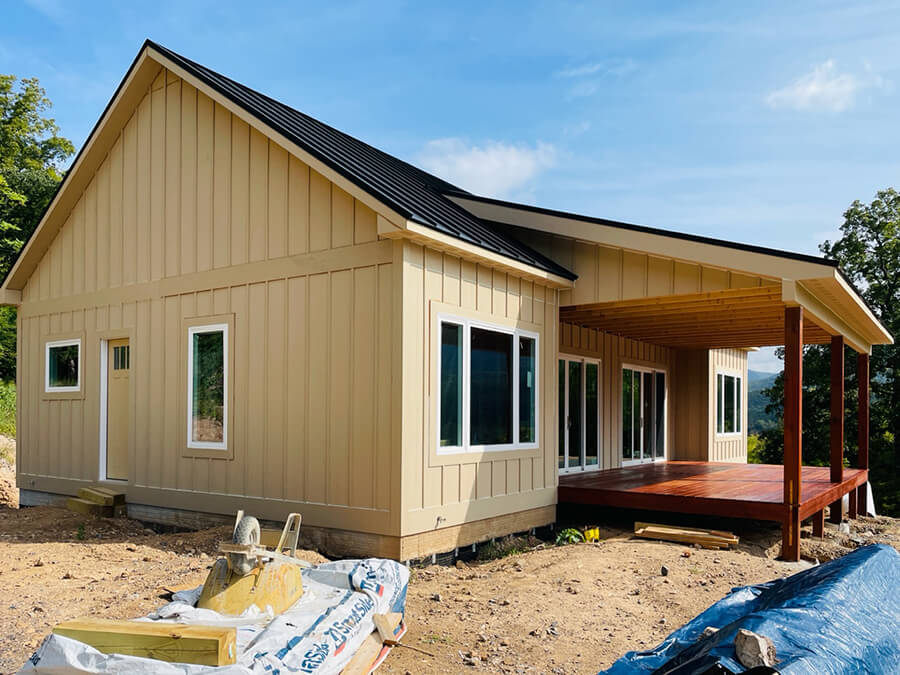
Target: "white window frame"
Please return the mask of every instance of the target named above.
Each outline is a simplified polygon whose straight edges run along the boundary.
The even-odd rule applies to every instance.
[[[229,394],[229,327],[227,323],[212,324],[192,326],[188,327],[187,360],[187,447],[191,449],[228,450]],[[201,441],[193,441],[193,412],[192,407],[194,394],[193,387],[193,336],[198,333],[202,334],[222,331],[223,335],[223,438],[221,442]]]
[[[715,436],[718,438],[736,438],[742,436],[744,419],[743,410],[738,411],[738,406],[743,404],[743,385],[744,379],[742,374],[732,371],[721,369],[717,369],[715,383],[716,388],[715,429]],[[724,432],[725,396],[725,388],[724,377],[731,377],[736,380],[734,408],[735,414],[735,431],[729,432]],[[723,377],[722,391],[720,396],[718,389],[719,377]],[[719,431],[719,427],[720,417],[722,422],[722,431]],[[740,420],[740,424],[736,423]]]
[[[668,368],[660,366],[639,365],[622,361],[619,372],[619,415],[620,425],[624,411],[624,402],[621,390],[622,385],[621,376],[624,369],[651,374],[662,373],[665,377],[665,391],[663,419],[665,445],[663,457],[655,457],[655,447],[653,457],[646,459],[642,458],[626,460],[621,456],[622,446],[619,446],[619,457],[622,467],[644,464],[658,463],[668,461],[669,449],[669,441],[668,434],[669,430],[668,409],[669,400],[668,396],[670,380]],[[656,410],[656,400],[654,396],[652,403],[654,414]],[[641,434],[641,455],[643,455],[643,434]],[[620,431],[619,443],[622,444],[621,431]],[[632,406],[632,415],[636,412]],[[632,456],[635,451],[632,447]]]
[[[73,338],[45,342],[45,360],[44,377],[45,393],[63,393],[80,392],[81,390],[83,363],[82,354],[82,342],[80,338]],[[50,352],[51,348],[77,346],[78,350],[78,371],[77,378],[78,384],[75,386],[50,386]]]
[[[540,336],[535,332],[447,314],[439,314],[437,318],[436,347],[436,410],[434,439],[437,455],[536,449],[540,447]],[[513,443],[486,445],[472,445],[470,441],[471,330],[472,328],[488,330],[513,336],[513,401]],[[462,446],[442,446],[440,441],[441,395],[441,327],[446,323],[461,326],[463,331],[462,416]],[[520,337],[533,339],[535,343],[535,376],[534,380],[535,402],[535,427],[534,434],[535,442],[519,443],[520,402],[519,391],[520,386],[519,353],[518,347]]]

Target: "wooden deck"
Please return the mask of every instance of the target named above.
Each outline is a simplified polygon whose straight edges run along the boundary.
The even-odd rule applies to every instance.
[[[672,461],[600,471],[561,475],[559,479],[558,502],[696,514],[768,520],[784,523],[789,511],[784,504],[784,468],[780,465],[772,465]],[[842,483],[831,483],[829,467],[803,467],[799,511],[800,520],[807,519],[865,483],[868,471],[862,469],[844,468]]]

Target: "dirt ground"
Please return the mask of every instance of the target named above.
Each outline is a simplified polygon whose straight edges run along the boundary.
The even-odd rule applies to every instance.
[[[406,611],[409,631],[403,642],[432,653],[431,657],[403,647],[394,650],[379,672],[409,674],[485,672],[518,673],[596,673],[628,650],[648,648],[734,588],[791,574],[812,563],[789,564],[776,560],[781,532],[769,524],[728,522],[742,540],[738,548],[727,551],[705,551],[676,544],[634,539],[630,534],[631,519],[621,516],[601,531],[602,542],[557,547],[552,544],[497,560],[413,569]],[[15,673],[58,621],[88,615],[122,619],[142,615],[164,603],[160,593],[167,584],[202,583],[218,543],[230,533],[227,528],[160,536],[135,521],[89,518],[52,507],[12,508],[13,476],[9,465],[0,463],[0,507],[0,673]],[[803,554],[823,560],[836,557],[867,543],[882,541],[900,548],[900,520],[863,518],[853,522],[849,536],[829,525],[824,540],[802,539]],[[307,551],[307,560],[322,561],[321,555]]]

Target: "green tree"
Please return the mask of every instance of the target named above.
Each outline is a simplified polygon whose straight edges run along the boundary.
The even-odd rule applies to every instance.
[[[59,135],[59,129],[54,120],[44,115],[52,105],[36,78],[18,80],[14,75],[0,75],[0,277],[6,276],[19,250],[33,231],[54,194],[62,177],[61,165],[74,153],[74,146],[69,140]],[[0,308],[0,379],[12,379],[15,375],[15,310],[8,308]]]
[[[893,188],[880,191],[869,205],[855,200],[844,214],[840,238],[833,242],[827,240],[819,248],[825,256],[836,261],[887,329],[896,337],[900,331],[900,195]],[[900,515],[900,436],[897,432],[900,427],[900,348],[896,345],[874,346],[871,358],[870,477],[880,510],[891,515]],[[813,346],[804,348],[803,457],[805,463],[827,464],[829,455],[830,346]],[[857,460],[857,408],[856,355],[850,349],[845,356],[847,396],[845,402],[845,457],[852,466]],[[783,457],[783,424],[780,420],[778,428],[763,433],[765,461],[780,462]],[[783,376],[779,376],[772,388],[766,391],[770,401],[769,410],[783,420]]]

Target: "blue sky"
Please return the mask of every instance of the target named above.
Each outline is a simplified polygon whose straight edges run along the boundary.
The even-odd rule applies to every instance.
[[[80,146],[146,36],[475,192],[621,220],[810,253],[837,232],[843,210],[855,199],[869,201],[877,189],[896,185],[900,161],[898,87],[900,83],[900,2],[732,2],[446,3],[445,8],[422,2],[287,3],[206,1],[80,3],[63,0],[9,0],[0,29],[0,72],[39,77],[64,134]],[[778,368],[767,352],[754,359],[755,368]]]

